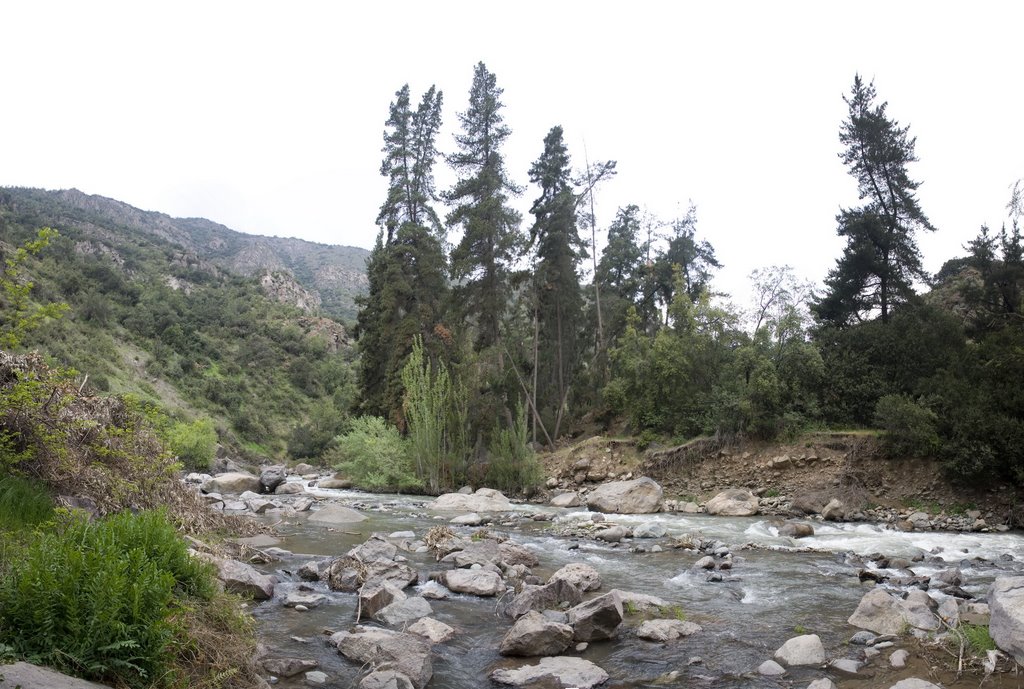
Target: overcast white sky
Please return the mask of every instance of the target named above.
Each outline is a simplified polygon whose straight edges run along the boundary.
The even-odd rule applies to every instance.
[[[63,2],[0,0],[0,185],[79,189],[176,216],[203,216],[240,231],[370,247],[376,237],[374,222],[386,185],[378,173],[383,125],[395,90],[408,81],[417,96],[434,83],[445,93],[445,131],[439,147],[451,152],[457,112],[465,109],[474,63],[483,60],[504,88],[505,118],[514,131],[505,151],[509,170],[521,185],[549,127],[561,123],[576,164],[583,165],[584,142],[591,159],[617,159],[620,175],[598,191],[598,223],[606,227],[618,206],[633,202],[668,220],[696,203],[699,235],[711,241],[725,266],[715,284],[743,301],[752,269],[788,263],[804,278],[820,281],[841,251],[833,220],[840,206],[856,204],[856,187],[837,157],[844,101],[856,71],[873,80],[890,113],[916,135],[921,204],[939,231],[920,240],[927,268],[934,272],[986,223],[999,228],[1013,181],[1024,176],[1024,98],[1021,51],[1024,2],[532,2],[193,2]],[[530,187],[520,203],[524,211],[537,192]],[[440,187],[452,180],[439,164]]]

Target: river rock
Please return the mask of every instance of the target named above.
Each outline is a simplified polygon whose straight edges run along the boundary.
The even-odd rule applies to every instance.
[[[288,678],[314,669],[318,667],[317,660],[296,658],[272,658],[260,660],[260,663],[265,671],[270,674],[280,678]]]
[[[618,595],[624,606],[628,605],[639,612],[643,612],[657,608],[665,608],[669,604],[664,600],[651,595],[631,592],[618,589],[614,589],[609,593],[614,593]]]
[[[406,675],[416,689],[423,689],[432,677],[432,668],[430,646],[423,638],[416,635],[388,630],[357,625],[350,631],[337,632],[330,637],[330,643],[338,648],[339,652],[347,658],[355,662],[372,666],[376,670],[392,670]]]
[[[909,652],[905,649],[898,649],[889,656],[889,662],[891,666],[896,669],[901,669],[906,666],[907,661],[909,657]]]
[[[501,559],[499,544],[493,539],[486,538],[478,541],[467,542],[464,548],[450,553],[442,558],[439,562],[446,563],[451,563],[460,568],[467,568],[476,565],[483,566],[497,564]]]
[[[426,638],[432,643],[442,643],[449,640],[455,636],[455,629],[444,623],[430,617],[422,617],[406,628],[407,632]]]
[[[532,686],[545,682],[542,686],[550,686],[552,682],[561,687],[575,687],[579,689],[591,689],[607,681],[610,677],[603,669],[589,661],[575,657],[544,657],[536,665],[526,665],[515,669],[501,668],[491,673],[490,678],[497,683],[519,687]]]
[[[549,504],[554,507],[568,508],[581,506],[583,503],[582,499],[578,492],[572,491],[569,492],[561,493],[551,498]]]
[[[584,563],[570,563],[565,565],[550,576],[548,580],[549,583],[558,579],[562,579],[567,581],[572,584],[582,592],[586,592],[600,589],[602,584],[599,573],[591,565]]]
[[[693,564],[692,569],[697,569],[714,570],[716,565],[713,556],[707,555],[709,556],[704,556],[699,559]]]
[[[733,488],[723,491],[712,498],[704,505],[708,514],[726,516],[750,516],[758,514],[759,505],[758,499],[750,490]]]
[[[539,559],[533,551],[521,545],[508,541],[499,544],[498,548],[500,557],[500,562],[510,566],[521,565],[528,567],[534,567],[539,565]]]
[[[364,542],[350,549],[345,555],[356,559],[363,563],[369,563],[381,560],[392,561],[397,554],[398,550],[397,546],[378,536],[372,536]]]
[[[783,667],[773,660],[767,660],[757,667],[757,671],[760,675],[771,677],[784,675],[787,671]]]
[[[933,611],[937,608],[937,603],[924,591],[915,588],[909,591],[905,599],[898,602],[904,611],[904,618],[908,624],[915,628],[927,631],[935,631],[941,627],[941,623]]]
[[[201,488],[203,493],[239,494],[249,491],[256,493],[260,492],[260,479],[254,475],[242,472],[230,472],[217,475],[204,483]]]
[[[432,614],[433,610],[428,601],[419,596],[395,601],[377,612],[373,617],[378,621],[387,626],[394,626],[409,623]]]
[[[283,606],[293,608],[297,606],[304,606],[308,609],[316,608],[328,601],[328,597],[324,594],[314,593],[292,592],[288,594],[283,602]]]
[[[820,678],[809,683],[806,689],[837,689],[835,684],[830,678]]]
[[[480,488],[473,494],[451,493],[441,495],[428,505],[428,509],[436,511],[449,511],[466,513],[473,512],[506,512],[514,509],[507,497],[497,490],[485,488]]]
[[[779,535],[792,538],[801,538],[813,536],[815,532],[812,525],[804,522],[799,522],[787,521],[780,526],[778,530]]]
[[[890,689],[942,689],[938,685],[919,678],[908,678],[899,681],[891,686]]]
[[[266,600],[272,598],[276,581],[275,577],[262,574],[250,565],[237,561],[198,552],[196,556],[212,563],[217,569],[217,576],[224,583],[225,590],[245,596],[250,596],[256,600]]]
[[[353,509],[340,505],[334,504],[330,504],[312,513],[308,519],[308,523],[320,526],[335,526],[346,525],[363,521],[367,518],[357,511]]]
[[[274,491],[278,486],[285,482],[286,478],[286,470],[284,466],[279,465],[275,465],[262,469],[259,481],[264,491],[269,493]]]
[[[989,631],[994,642],[1002,650],[1013,656],[1018,663],[1024,664],[1024,576],[997,577],[989,589],[988,596],[990,611],[990,622]]]
[[[663,491],[660,485],[648,477],[644,477],[628,481],[614,481],[602,484],[596,488],[587,495],[587,505],[589,509],[604,513],[635,514],[653,513],[659,511],[663,495]]]
[[[820,513],[824,519],[831,521],[841,521],[845,519],[847,510],[843,502],[837,499],[832,499],[822,508]]]
[[[531,585],[524,585],[521,590],[504,609],[505,614],[513,618],[517,618],[532,610],[541,611],[558,607],[563,603],[567,603],[571,606],[579,604],[582,600],[582,593],[578,587],[566,579],[553,577],[547,584],[541,586]]]
[[[480,514],[474,512],[457,516],[449,520],[450,523],[456,526],[480,526],[484,521]]]
[[[284,482],[277,486],[273,491],[275,495],[295,495],[305,492],[302,484],[295,482]]]
[[[665,642],[694,634],[703,630],[700,626],[692,622],[673,619],[656,619],[644,621],[637,629],[637,636],[645,640],[659,642]]]
[[[358,685],[358,689],[415,689],[412,680],[404,674],[391,670],[381,670],[372,672],[363,678]]]
[[[815,634],[810,634],[794,637],[786,641],[774,654],[774,659],[788,666],[820,665],[825,662],[825,651],[819,636]]]
[[[486,597],[498,595],[505,592],[505,585],[500,575],[494,572],[482,570],[455,569],[443,572],[439,580],[449,589],[454,592]]]
[[[594,538],[600,540],[611,543],[616,543],[627,537],[629,533],[627,529],[620,525],[613,525],[599,530],[594,533]]]
[[[320,479],[317,483],[317,487],[323,489],[328,489],[343,490],[352,488],[353,484],[351,480],[334,477],[330,478]]]
[[[849,658],[840,658],[832,661],[829,666],[833,671],[853,677],[858,676],[860,671],[864,664],[860,661]]]
[[[418,581],[418,573],[406,564],[387,560],[376,560],[369,563],[363,563],[352,557],[344,556],[331,561],[326,576],[329,588],[347,592],[356,592],[363,584],[390,582],[402,589]]]
[[[365,617],[372,618],[380,611],[397,601],[401,601],[407,598],[406,594],[396,584],[386,581],[363,584],[359,589],[358,594],[357,621]]]
[[[573,643],[573,628],[567,624],[559,623],[536,611],[530,611],[519,618],[505,636],[500,645],[499,651],[501,655],[512,656],[555,656],[563,652]]]
[[[321,577],[320,572],[320,562],[316,561],[309,561],[299,567],[296,573],[301,580],[311,582],[319,581]]]
[[[574,641],[593,641],[612,638],[624,618],[621,600],[616,592],[611,592],[575,606],[567,611],[567,618],[569,623],[574,629]]]
[[[849,624],[881,634],[898,634],[903,630],[906,620],[903,607],[900,605],[901,601],[882,588],[874,588],[866,593],[862,598],[853,614],[848,620]]]
[[[661,522],[649,522],[638,525],[633,528],[633,538],[660,538],[665,536],[667,532],[666,527]]]
[[[6,689],[109,689],[108,685],[96,683],[66,675],[51,669],[20,661],[9,664],[0,665],[0,687]]]

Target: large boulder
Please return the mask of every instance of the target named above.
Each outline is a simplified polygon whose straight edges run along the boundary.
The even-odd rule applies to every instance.
[[[813,527],[810,523],[803,522],[787,521],[780,526],[778,530],[779,535],[792,538],[803,538],[813,536],[815,532]]]
[[[660,508],[663,495],[662,487],[653,480],[647,477],[626,481],[614,481],[602,484],[587,495],[587,505],[589,509],[606,513],[629,514],[642,514],[658,512]]]
[[[259,661],[265,671],[271,675],[281,678],[288,678],[317,668],[318,664],[317,660],[297,658],[266,658]]]
[[[758,499],[751,491],[744,489],[728,489],[721,492],[708,501],[705,506],[707,513],[712,515],[733,516],[752,516],[758,513],[759,506]]]
[[[481,488],[472,494],[456,493],[450,493],[441,495],[428,505],[428,509],[436,511],[446,511],[467,513],[472,512],[504,512],[514,510],[513,506],[506,496],[497,490]]]
[[[262,469],[259,481],[264,491],[270,493],[274,492],[277,487],[285,482],[287,476],[285,467],[280,465],[276,465]]]
[[[0,665],[0,687],[14,689],[79,689],[109,689],[108,685],[99,684],[62,674],[54,670],[34,665],[24,662],[17,662],[10,664]]]
[[[358,590],[357,622],[365,618],[372,618],[380,611],[398,601],[406,600],[407,596],[400,587],[389,581],[364,583]]]
[[[595,568],[588,564],[584,563],[570,563],[565,565],[550,576],[548,580],[549,583],[558,580],[564,580],[572,584],[582,592],[586,592],[600,589],[602,585],[601,577]]]
[[[583,502],[579,494],[574,491],[568,491],[570,492],[561,493],[551,498],[549,504],[554,507],[559,507],[568,508],[581,506]]]
[[[431,615],[433,611],[428,601],[421,597],[416,596],[394,602],[381,609],[374,615],[374,619],[387,626],[394,626],[403,625]]]
[[[363,521],[367,518],[357,511],[341,505],[332,504],[324,507],[311,514],[307,520],[311,524],[321,526],[331,526],[346,525]]]
[[[397,554],[398,550],[397,546],[378,536],[371,536],[367,541],[350,549],[346,554],[347,555],[356,559],[363,563],[368,563],[380,560],[393,560]]]
[[[439,581],[452,591],[458,593],[463,593],[485,597],[494,596],[505,592],[506,588],[501,576],[495,572],[484,570],[455,569],[446,571],[441,574]]]
[[[692,622],[675,619],[655,619],[643,621],[637,630],[637,636],[645,640],[659,642],[666,642],[691,635],[702,630],[700,626]]]
[[[256,600],[266,600],[272,598],[276,581],[275,577],[262,574],[249,564],[226,558],[222,558],[198,552],[195,556],[210,562],[216,567],[218,579],[222,581],[226,590],[238,594],[251,597]]]
[[[576,687],[580,689],[591,689],[609,680],[609,675],[597,665],[581,658],[560,656],[542,658],[536,665],[526,665],[515,669],[501,668],[491,673],[490,678],[497,683],[514,686],[547,686]]]
[[[504,656],[555,656],[565,651],[573,641],[573,627],[550,619],[540,612],[531,611],[519,618],[502,640],[499,651]]]
[[[358,689],[414,689],[414,686],[410,678],[403,674],[392,670],[381,670],[372,672],[363,678],[358,685]]]
[[[259,493],[261,488],[260,479],[252,474],[240,472],[221,473],[207,481],[200,487],[203,493],[240,494],[248,491]]]
[[[990,624],[989,629],[992,639],[1000,649],[1014,656],[1018,663],[1024,664],[1024,577],[997,577],[987,593],[990,610]]]
[[[441,558],[440,563],[451,563],[460,568],[467,568],[476,565],[484,566],[489,565],[496,565],[501,559],[499,545],[494,539],[483,539],[478,541],[467,543],[463,549],[455,551]]]
[[[821,665],[825,662],[825,651],[819,636],[815,634],[808,634],[795,637],[788,640],[774,653],[774,659],[788,666]]]
[[[524,585],[522,589],[505,608],[505,614],[516,619],[530,611],[542,611],[548,609],[558,609],[563,602],[573,606],[582,602],[582,593],[579,588],[565,579],[553,579],[543,586],[529,585]]]
[[[866,593],[862,598],[853,614],[848,620],[849,624],[862,629],[866,629],[882,635],[899,634],[908,622],[905,609],[900,599],[881,588],[874,588]]]
[[[416,689],[423,689],[432,678],[432,669],[430,645],[426,640],[416,635],[358,625],[350,631],[337,632],[330,637],[330,643],[338,648],[339,653],[352,661],[369,666],[378,671],[391,670],[398,672],[408,677]]]
[[[444,623],[430,617],[422,617],[406,628],[407,632],[426,638],[432,643],[442,643],[454,637],[456,632],[454,628]]]
[[[567,617],[569,624],[573,627],[575,640],[587,642],[612,638],[624,617],[622,603],[618,593],[613,591],[575,606],[567,611]]]
[[[418,581],[418,573],[405,563],[382,559],[364,563],[353,557],[343,556],[332,561],[327,569],[325,577],[331,590],[354,592],[366,583],[377,583],[390,582],[402,589]]]

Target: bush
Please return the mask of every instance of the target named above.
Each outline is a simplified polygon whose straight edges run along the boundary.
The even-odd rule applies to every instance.
[[[80,676],[135,687],[166,684],[176,629],[172,617],[176,592],[211,597],[214,589],[209,567],[192,560],[174,528],[161,513],[124,514],[92,523],[72,516],[54,531],[39,534],[20,558],[10,563],[9,573],[0,584],[0,643],[10,646],[19,657]]]
[[[422,488],[421,483],[415,476],[407,445],[396,429],[380,417],[364,416],[354,420],[350,431],[337,439],[335,447],[328,451],[325,456],[328,462],[347,475],[360,487],[371,490],[405,490]]]
[[[0,477],[0,530],[21,529],[27,527],[33,527],[53,517],[53,504],[44,487],[37,483],[24,478],[8,474]]]
[[[925,406],[901,395],[886,395],[879,399],[875,409],[875,423],[887,432],[883,441],[890,456],[928,457],[934,455],[939,448],[940,442],[936,429],[937,415]]]
[[[199,419],[192,423],[176,422],[169,430],[167,434],[167,440],[169,448],[178,458],[188,470],[203,472],[208,471],[215,456],[218,437],[212,421],[208,419]]]
[[[525,410],[521,405],[517,410],[511,429],[495,427],[489,449],[491,456],[486,473],[487,484],[502,491],[529,494],[535,490],[543,478],[542,468],[528,441],[528,424]]]

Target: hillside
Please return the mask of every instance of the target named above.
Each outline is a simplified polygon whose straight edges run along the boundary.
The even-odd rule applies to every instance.
[[[248,237],[204,220],[179,221],[158,213],[143,212],[118,202],[71,192],[0,189],[0,253],[5,257],[47,225],[61,234],[25,266],[27,276],[34,284],[31,297],[41,303],[66,302],[69,312],[30,334],[23,344],[78,372],[80,382],[100,391],[127,393],[154,404],[183,423],[206,419],[217,429],[220,442],[255,458],[316,455],[343,425],[354,394],[352,359],[354,355],[344,324],[316,306],[320,296],[287,271],[253,274],[259,262],[303,266],[306,275],[355,273],[352,263],[329,266],[333,249],[305,242]],[[331,299],[342,301],[339,291]]]
[[[127,244],[150,241],[175,247],[183,253],[185,260],[207,264],[244,276],[257,277],[274,273],[289,273],[299,285],[313,295],[302,305],[339,320],[354,320],[356,312],[354,299],[367,290],[365,262],[369,252],[357,247],[325,245],[292,238],[267,237],[245,234],[203,218],[173,218],[163,213],[143,211],[121,202],[100,196],[85,194],[75,189],[54,191],[20,188],[2,188],[0,192],[0,205],[23,221],[35,220],[37,225],[47,224],[80,241],[89,241],[94,251],[103,251]]]

